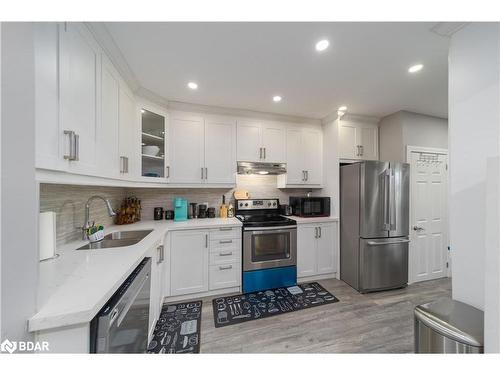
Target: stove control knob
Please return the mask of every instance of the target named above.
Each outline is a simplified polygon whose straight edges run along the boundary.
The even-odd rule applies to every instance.
[[[245,207],[248,207],[248,203],[245,203]]]
[[[243,203],[241,201],[239,204],[240,207],[243,207]]]
[[[270,203],[269,201],[268,206],[271,206],[271,202]]]
[[[276,202],[273,202],[273,206],[276,206]]]

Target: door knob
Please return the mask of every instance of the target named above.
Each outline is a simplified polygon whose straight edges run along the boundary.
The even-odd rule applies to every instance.
[[[413,228],[414,231],[421,231],[425,229],[423,227],[415,226]]]

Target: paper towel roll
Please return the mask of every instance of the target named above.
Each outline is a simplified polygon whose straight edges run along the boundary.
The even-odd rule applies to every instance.
[[[52,258],[55,256],[56,246],[56,212],[44,212],[39,214],[39,257],[40,261],[46,259]]]

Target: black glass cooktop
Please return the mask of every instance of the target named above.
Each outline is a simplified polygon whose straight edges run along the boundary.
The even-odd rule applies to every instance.
[[[296,221],[278,214],[247,214],[243,215],[237,215],[236,217],[241,221],[242,221],[245,227],[249,227],[253,226],[257,227],[262,226],[279,226],[296,225]]]

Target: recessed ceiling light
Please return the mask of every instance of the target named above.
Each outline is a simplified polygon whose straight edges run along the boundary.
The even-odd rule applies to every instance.
[[[347,110],[347,106],[343,105],[339,107],[338,110],[341,111],[346,111]]]
[[[198,88],[198,84],[194,82],[190,82],[186,85],[189,86],[187,87],[193,90],[196,90]]]
[[[145,110],[143,109],[141,109],[141,113],[145,113]]]
[[[315,46],[316,50],[320,52],[326,50],[329,46],[329,41],[327,39],[323,39],[323,40],[318,41]]]
[[[415,73],[421,70],[422,70],[423,66],[423,64],[417,64],[412,66],[408,69],[409,74],[410,73]]]
[[[282,97],[278,95],[274,96],[273,97],[273,101],[276,102],[280,102],[282,99]]]

